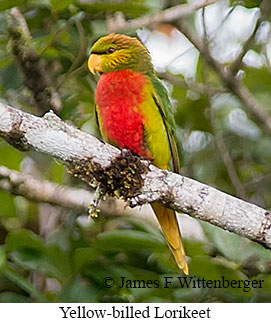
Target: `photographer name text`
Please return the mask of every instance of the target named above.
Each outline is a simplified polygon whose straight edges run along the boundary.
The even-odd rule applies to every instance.
[[[248,292],[252,289],[261,289],[264,282],[264,279],[255,279],[251,280],[247,279],[232,280],[226,279],[223,275],[220,279],[210,280],[204,278],[200,278],[188,276],[179,276],[175,277],[171,276],[165,276],[158,280],[132,280],[125,277],[120,277],[116,280],[111,277],[104,277],[103,282],[104,287],[108,288],[117,287],[121,289],[126,288],[138,289],[139,288],[168,288],[172,287],[187,288],[226,288],[240,289],[244,292]]]

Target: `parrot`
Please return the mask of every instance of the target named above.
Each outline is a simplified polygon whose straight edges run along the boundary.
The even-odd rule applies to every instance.
[[[172,108],[167,91],[157,76],[154,69],[149,51],[138,38],[120,34],[111,33],[98,39],[91,47],[88,62],[88,68],[92,74],[98,74],[99,78],[95,93],[95,114],[102,137],[107,142],[121,149],[129,149],[132,153],[149,160],[156,166],[162,169],[169,169],[171,163],[174,172],[180,173],[180,165],[176,137],[175,122]],[[179,268],[188,276],[189,271],[180,231],[175,211],[156,203],[150,203],[160,225],[172,253]]]

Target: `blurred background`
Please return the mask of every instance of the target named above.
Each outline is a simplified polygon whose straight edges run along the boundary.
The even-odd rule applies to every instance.
[[[119,32],[138,36],[150,51],[156,71],[168,90],[175,114],[183,174],[267,209],[271,209],[271,81],[271,31],[270,27],[271,5],[270,0],[209,1],[210,5],[203,6],[203,1],[149,0],[1,0],[0,8],[0,101],[39,116],[52,109],[64,120],[89,133],[99,136],[94,117],[94,95],[97,78],[88,72],[86,63],[91,45],[101,36],[111,32]],[[179,215],[192,276],[208,279],[264,279],[263,288],[245,292],[239,289],[180,288],[177,282],[169,288],[117,288],[121,278],[163,281],[164,276],[176,277],[181,275],[148,206],[132,211],[117,201],[108,201],[102,205],[98,220],[86,220],[86,203],[93,196],[88,187],[71,177],[57,160],[35,152],[20,152],[0,138],[0,302],[271,302],[271,264],[270,251],[255,243],[211,225]],[[108,276],[113,278],[117,284],[107,289],[102,282]],[[63,184],[67,188],[74,205],[64,202]],[[51,196],[58,188],[59,200],[53,204]],[[161,12],[174,14],[167,18],[159,16]]]

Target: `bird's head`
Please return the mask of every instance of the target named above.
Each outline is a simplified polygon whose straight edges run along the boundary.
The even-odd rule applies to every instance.
[[[111,72],[116,71],[124,70],[128,69],[146,74],[153,72],[153,67],[149,53],[145,46],[136,38],[118,34],[109,34],[109,35],[102,37],[97,41],[94,44],[91,49],[91,54],[88,61],[88,67],[90,71],[94,74],[97,72],[102,74]]]

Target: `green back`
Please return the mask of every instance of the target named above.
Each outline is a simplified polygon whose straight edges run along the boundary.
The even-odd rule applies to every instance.
[[[174,117],[171,104],[169,100],[167,91],[158,78],[155,74],[150,76],[154,89],[155,89],[154,98],[163,120],[167,133],[171,151],[173,164],[173,169],[175,173],[180,173],[180,164],[177,144],[176,133],[175,129],[176,129]]]

